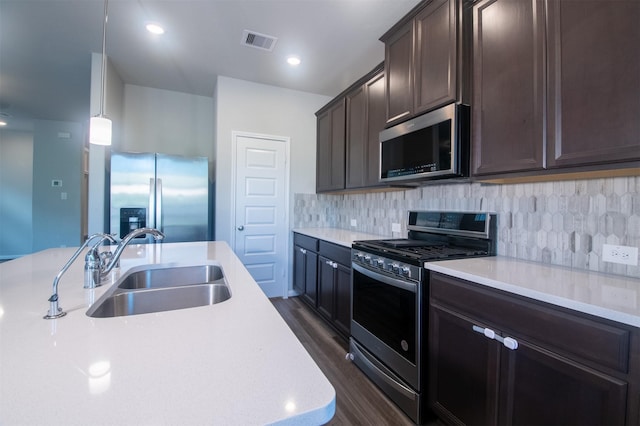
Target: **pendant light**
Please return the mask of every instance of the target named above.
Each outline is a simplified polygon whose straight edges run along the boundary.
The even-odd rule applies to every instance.
[[[106,55],[106,29],[108,17],[108,0],[105,0],[104,5],[104,17],[103,28],[102,51],[101,80],[100,103],[100,112],[97,116],[91,117],[89,135],[90,143],[98,145],[103,145],[107,146],[111,145],[112,133],[112,122],[104,115],[105,105]]]

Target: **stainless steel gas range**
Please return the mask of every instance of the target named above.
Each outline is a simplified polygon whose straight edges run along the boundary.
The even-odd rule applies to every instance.
[[[427,368],[428,275],[423,262],[495,255],[496,231],[496,215],[488,213],[476,212],[409,211],[407,224],[408,239],[355,241],[352,246],[352,309],[350,351],[347,356],[403,410],[415,423],[422,423],[428,419],[429,411],[426,406]]]

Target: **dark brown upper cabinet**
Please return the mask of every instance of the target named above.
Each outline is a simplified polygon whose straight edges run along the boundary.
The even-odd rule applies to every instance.
[[[473,4],[472,141],[473,150],[472,175],[485,179],[534,176],[575,172],[587,177],[593,172],[606,173],[631,168],[637,171],[640,158],[640,63],[640,2],[633,0],[610,1],[606,0],[483,0]]]
[[[379,158],[380,154],[379,141],[379,134],[385,125],[384,92],[384,75],[381,67],[372,78],[352,89],[346,96],[347,104],[347,138],[346,145],[347,149],[346,188],[361,188],[378,186],[382,185],[379,181]]]
[[[387,36],[385,36],[381,39],[385,44],[385,81],[387,94],[386,99],[386,124],[392,124],[405,120],[412,116],[413,112],[413,56],[414,24],[413,19]]]
[[[416,43],[414,49],[414,67],[415,71],[414,90],[414,114],[417,115],[456,100],[457,79],[458,33],[458,2],[454,0],[434,0],[423,9],[415,18]]]
[[[473,6],[473,68],[472,125],[473,173],[477,175],[526,170],[538,170],[544,168],[543,155],[544,61],[544,25],[543,4],[542,0],[483,0]]]
[[[340,190],[345,188],[345,98],[340,98],[331,103],[316,113],[317,117],[317,155],[316,188],[317,192]]]
[[[379,134],[385,125],[385,110],[384,106],[385,96],[383,65],[382,63],[356,82],[316,113],[317,119],[317,167],[316,192],[337,192],[347,189],[363,189],[372,187],[387,186],[379,182]]]
[[[346,188],[360,187],[364,186],[365,182],[366,154],[367,147],[366,142],[366,100],[367,94],[365,85],[356,88],[351,92],[346,95],[347,109],[347,125],[346,159],[347,163],[346,174]]]
[[[547,6],[548,27],[548,61],[549,65],[548,88],[547,167],[552,168],[580,165],[635,161],[640,160],[640,0],[594,0],[578,2],[577,1],[550,1]]]
[[[386,126],[388,126],[457,100],[458,82],[458,61],[460,41],[459,27],[460,7],[459,0],[430,0],[420,4],[379,39],[385,43]]]
[[[365,85],[367,89],[367,159],[368,163],[365,172],[365,186],[380,186],[380,150],[379,133],[384,129],[386,121],[385,96],[385,82],[383,69],[379,73],[368,81]]]

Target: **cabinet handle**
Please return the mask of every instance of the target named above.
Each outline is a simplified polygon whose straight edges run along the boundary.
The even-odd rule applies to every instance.
[[[472,327],[473,331],[477,332],[492,340],[496,340],[502,344],[507,348],[511,350],[516,350],[518,347],[518,341],[510,337],[505,337],[504,339],[501,335],[496,334],[494,330],[473,325]]]
[[[505,337],[502,342],[504,346],[511,350],[516,350],[518,347],[518,341],[510,337]]]
[[[496,335],[494,331],[492,329],[480,327],[475,325],[473,325],[473,331],[477,332],[484,335],[486,337],[490,339],[495,339]]]
[[[307,252],[307,250],[302,248],[299,249],[302,254],[306,254]]]
[[[329,260],[326,260],[325,263],[335,269],[337,269],[338,265],[337,263]]]

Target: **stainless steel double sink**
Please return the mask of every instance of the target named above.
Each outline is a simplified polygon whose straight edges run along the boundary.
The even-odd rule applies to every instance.
[[[168,311],[217,304],[230,299],[231,294],[221,266],[216,264],[192,266],[149,265],[133,268],[124,275],[114,284],[112,288],[93,304],[86,314],[90,317],[97,318],[105,318]]]

